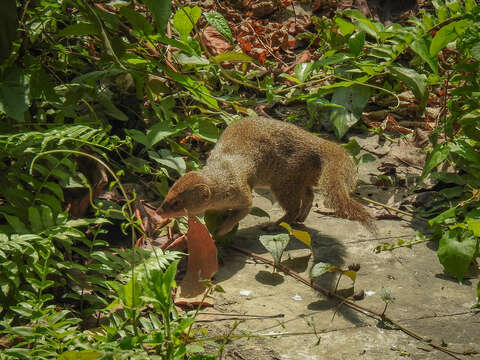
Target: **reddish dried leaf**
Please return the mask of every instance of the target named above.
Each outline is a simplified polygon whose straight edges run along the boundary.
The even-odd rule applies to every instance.
[[[189,255],[188,257],[187,270],[185,276],[180,283],[175,302],[178,305],[193,304],[199,304],[204,295],[207,290],[200,280],[207,279],[211,279],[218,269],[217,250],[213,239],[205,226],[196,217],[192,216],[188,218],[189,227],[186,236]]]
[[[241,46],[243,50],[244,51],[248,53],[252,50],[252,47],[250,43],[244,42],[245,43],[241,43]]]
[[[217,55],[224,52],[229,51],[233,49],[233,45],[224,37],[220,34],[216,28],[212,26],[209,26],[203,30],[202,35],[203,41],[209,52],[213,55]]]
[[[183,235],[176,238],[171,241],[169,241],[162,246],[162,250],[169,250],[182,251],[187,250],[188,246],[185,235]]]
[[[251,56],[257,59],[259,62],[264,63],[266,60],[267,50],[259,48],[253,48],[250,53],[250,57]]]
[[[298,64],[303,63],[310,62],[311,60],[311,54],[309,50],[304,50],[306,51],[303,51],[294,63],[288,66],[282,68],[282,72],[286,73],[293,72],[294,67]]]
[[[288,45],[288,33],[284,30],[276,30],[278,31],[273,32],[271,36],[271,43],[272,47],[282,47],[282,48],[286,45]]]

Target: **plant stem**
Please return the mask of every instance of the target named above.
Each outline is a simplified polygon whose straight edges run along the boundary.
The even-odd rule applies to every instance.
[[[326,296],[331,298],[335,298],[350,308],[366,314],[372,315],[381,321],[388,321],[397,327],[406,334],[424,343],[433,348],[443,352],[457,359],[460,359],[456,355],[464,355],[468,352],[460,352],[452,350],[440,345],[435,344],[419,334],[407,328],[396,321],[388,317],[383,314],[357,304],[341,296],[315,284],[301,276],[296,272],[281,264],[275,265],[284,272],[289,275]],[[231,249],[253,258],[259,260],[272,266],[275,266],[271,260],[254,253],[248,251],[234,246],[230,246]]]

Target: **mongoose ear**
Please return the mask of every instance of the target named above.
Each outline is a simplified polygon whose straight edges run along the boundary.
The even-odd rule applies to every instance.
[[[206,201],[210,199],[212,194],[211,195],[211,190],[209,186],[206,184],[201,183],[194,186],[199,191],[200,197],[201,195],[202,200]]]

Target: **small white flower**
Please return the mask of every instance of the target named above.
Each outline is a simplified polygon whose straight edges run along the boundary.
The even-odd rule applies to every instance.
[[[240,290],[240,292],[239,292],[241,296],[249,296],[253,293],[252,292],[251,290]]]
[[[296,301],[300,301],[304,299],[300,296],[301,295],[296,294],[291,298]]]

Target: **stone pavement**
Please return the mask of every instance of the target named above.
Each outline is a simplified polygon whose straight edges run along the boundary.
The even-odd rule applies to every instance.
[[[233,334],[239,334],[243,330],[250,335],[263,334],[284,334],[274,337],[232,338],[224,348],[223,359],[280,359],[284,360],[355,359],[449,359],[454,357],[436,350],[401,331],[382,328],[377,320],[327,298],[284,273],[272,273],[272,267],[254,261],[227,249],[222,255],[223,262],[214,280],[224,288],[225,293],[215,293],[216,305],[210,312],[236,313],[265,316],[283,314],[284,318],[249,320],[240,323]],[[461,285],[453,278],[446,274],[438,261],[433,243],[422,243],[410,248],[403,248],[377,253],[373,251],[376,246],[388,242],[394,242],[400,237],[405,240],[414,240],[415,232],[409,220],[377,220],[378,233],[373,235],[356,222],[330,217],[311,211],[303,229],[311,234],[314,253],[313,259],[305,245],[293,239],[282,259],[284,264],[307,278],[313,262],[327,262],[344,267],[357,262],[361,267],[357,275],[355,291],[364,290],[367,296],[357,304],[381,313],[385,305],[379,296],[382,286],[394,293],[395,301],[387,308],[387,315],[404,326],[437,344],[447,343],[449,349],[460,351],[472,349],[480,352],[480,314],[472,311],[478,277]],[[264,233],[259,225],[266,220],[251,215],[243,220],[233,245],[271,258],[257,239]],[[233,321],[220,321],[218,316],[214,316],[215,321],[205,325],[212,335],[226,335],[233,326]],[[268,211],[274,221],[282,215],[282,210],[263,197],[256,196],[254,204]],[[324,288],[333,289],[336,282],[335,274],[326,274],[316,281]],[[339,283],[339,290],[350,288],[353,282],[344,276]],[[464,356],[458,354],[458,358],[480,358],[480,355]],[[213,319],[206,314],[200,318]],[[249,295],[240,295],[245,291],[250,291]]]

